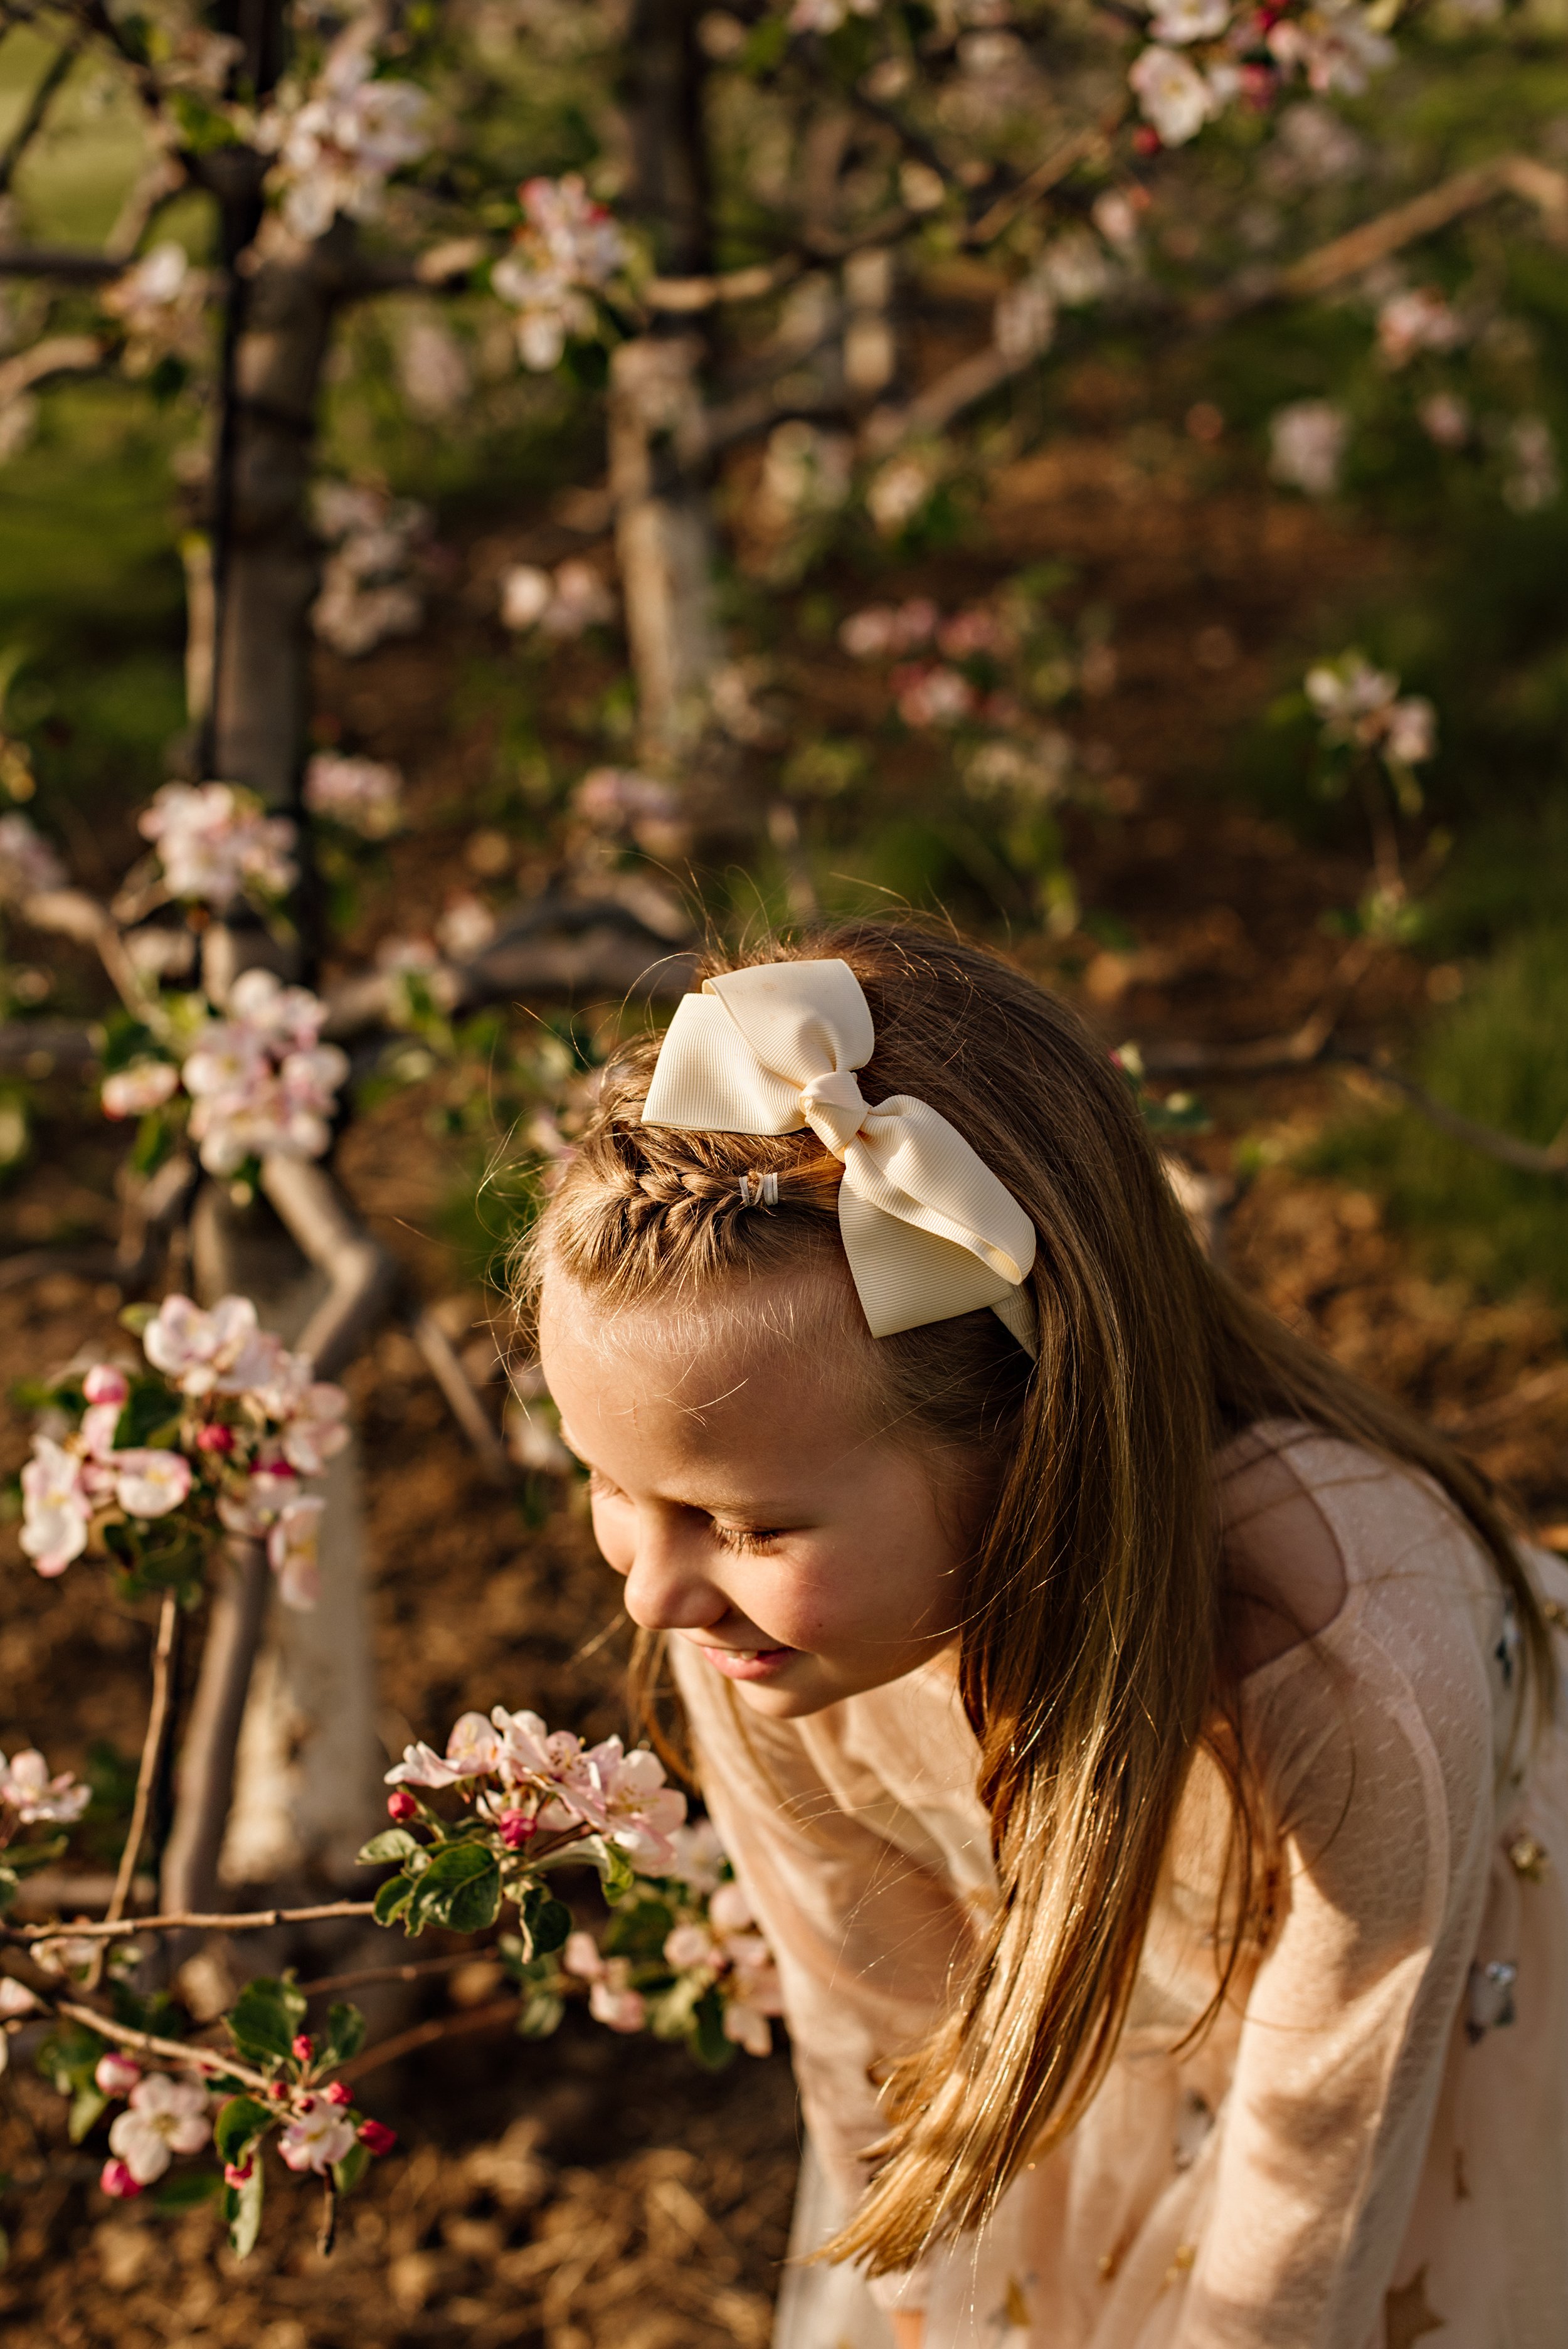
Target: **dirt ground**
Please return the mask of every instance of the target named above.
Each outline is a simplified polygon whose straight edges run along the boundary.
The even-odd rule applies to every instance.
[[[0,2330],[13,2349],[186,2349],[232,2342],[251,2348],[693,2349],[767,2342],[798,2148],[795,2101],[784,2054],[708,2078],[667,2047],[621,2042],[573,2019],[542,2046],[477,2024],[377,2076],[366,2102],[400,2128],[402,2144],[348,2207],[330,2261],[311,2248],[317,2209],[304,2185],[283,2183],[258,2252],[236,2267],[210,2209],[173,2219],[108,2203],[90,2183],[101,2158],[63,2153],[58,2100],[18,2067],[0,2110],[0,2167],[57,2166],[46,2189],[6,2200],[13,2258],[0,2275]],[[997,555],[944,589],[940,564],[912,567],[907,592],[969,592],[985,570],[1064,554],[1117,613],[1118,688],[1085,720],[1105,745],[1108,812],[1078,821],[1072,848],[1087,900],[1130,925],[1137,947],[1060,949],[1015,937],[1020,958],[1075,991],[1107,1038],[1227,1040],[1289,1030],[1320,999],[1342,952],[1321,916],[1357,895],[1354,861],[1309,852],[1210,788],[1225,739],[1272,691],[1275,647],[1311,640],[1315,608],[1386,558],[1299,504],[1205,488],[1198,455],[1167,448],[1156,467],[1088,434],[1015,469],[997,496]],[[564,1504],[541,1527],[483,1480],[406,1336],[387,1330],[350,1379],[364,1435],[378,1657],[388,1743],[439,1734],[461,1707],[503,1700],[601,1733],[623,1723],[614,1599],[578,1511]],[[1540,1529],[1568,1520],[1568,1383],[1543,1377],[1564,1359],[1557,1317],[1530,1299],[1495,1306],[1427,1279],[1383,1226],[1373,1197],[1292,1172],[1290,1158],[1339,1101],[1342,1079],[1313,1073],[1204,1087],[1214,1124],[1186,1155],[1225,1183],[1247,1165],[1222,1240],[1234,1272],[1290,1322],[1450,1428]],[[132,1754],[139,1739],[147,1619],[111,1602],[91,1570],[38,1583],[9,1537],[0,1659],[0,1726],[72,1763],[97,1739]],[[436,735],[418,678],[468,624],[456,598],[418,659],[402,648],[326,679],[365,745],[409,762],[418,806],[449,807],[487,768],[483,725],[455,744]],[[431,1229],[451,1174],[413,1092],[356,1128],[343,1170],[366,1216],[431,1295],[452,1284]],[[58,1130],[0,1204],[0,1250],[112,1230],[113,1143]],[[0,1371],[32,1373],[112,1328],[115,1290],[58,1272],[0,1293]],[[1425,1002],[1426,972],[1391,951],[1364,982],[1352,1016],[1357,1032],[1398,1040]],[[374,936],[407,891],[461,880],[461,832],[393,844],[390,889],[366,914]],[[480,2017],[500,1982],[482,1959],[431,1983],[419,2012]],[[26,1415],[8,1410],[0,1429],[5,1467],[26,1450]],[[823,699],[848,685],[824,657]]]

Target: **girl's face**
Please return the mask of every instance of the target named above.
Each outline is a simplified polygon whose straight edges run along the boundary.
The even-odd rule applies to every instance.
[[[607,1562],[625,1578],[625,1607],[636,1624],[683,1639],[760,1714],[796,1718],[907,1673],[945,1646],[956,1630],[965,1537],[934,1481],[946,1464],[867,1427],[862,1366],[855,1361],[827,1279],[813,1282],[822,1306],[782,1336],[770,1325],[766,1290],[756,1288],[673,1323],[655,1309],[610,1318],[569,1279],[552,1274],[545,1283],[541,1334],[543,1371],[570,1446],[590,1469],[594,1536]]]

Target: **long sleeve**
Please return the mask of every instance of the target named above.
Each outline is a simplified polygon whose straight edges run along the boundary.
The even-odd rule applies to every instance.
[[[1200,2246],[1175,2343],[1187,2349],[1352,2349],[1376,2337],[1418,2186],[1486,1896],[1494,1842],[1495,1703],[1486,1664],[1484,1619],[1499,1604],[1475,1587],[1473,1544],[1434,1501],[1413,1530],[1405,1486],[1403,1537],[1383,1551],[1375,1578],[1352,1589],[1327,1653],[1292,1656],[1262,1676],[1250,1729],[1274,1816],[1281,1862],[1273,1931],[1247,1995],[1229,2092],[1209,2148]]]

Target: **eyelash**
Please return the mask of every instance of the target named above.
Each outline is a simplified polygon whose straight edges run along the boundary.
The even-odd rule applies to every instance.
[[[750,1554],[765,1549],[781,1538],[780,1530],[727,1527],[710,1520],[713,1538],[719,1547],[738,1555]],[[589,1471],[588,1480],[591,1495],[596,1498],[613,1499],[622,1497],[618,1489],[597,1471]]]

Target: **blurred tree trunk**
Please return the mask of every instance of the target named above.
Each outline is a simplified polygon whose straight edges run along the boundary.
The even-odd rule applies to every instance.
[[[619,347],[613,365],[609,415],[610,475],[631,657],[638,690],[642,756],[665,767],[696,754],[708,723],[707,688],[721,649],[714,600],[715,543],[708,469],[704,459],[707,336],[686,320],[656,319],[648,332]],[[708,274],[713,257],[704,106],[706,69],[697,33],[705,0],[637,0],[628,34],[624,101],[634,167],[627,209],[648,234],[660,274],[684,277]]]

